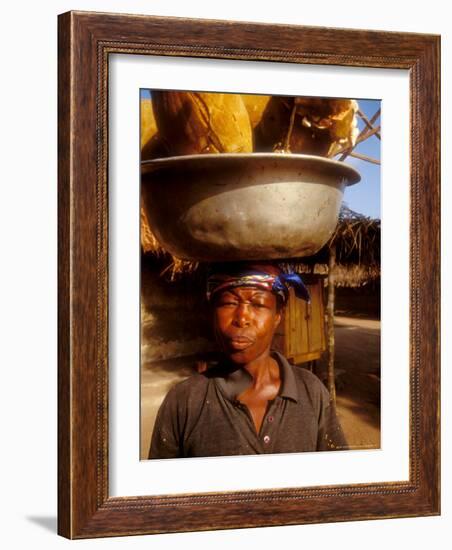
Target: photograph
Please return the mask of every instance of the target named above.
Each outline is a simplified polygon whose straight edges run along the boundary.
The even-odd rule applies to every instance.
[[[349,29],[66,11],[59,17],[58,98],[58,292],[58,533],[68,538],[77,538],[290,525],[433,515],[439,513],[439,65],[440,38],[436,35]]]
[[[380,199],[381,101],[377,98],[314,97],[152,89],[140,89],[141,208],[140,227],[141,379],[140,460],[371,449],[381,448],[380,406],[381,342],[380,257],[381,203]]]
[[[3,5],[2,112],[1,288],[3,391],[0,400],[2,423],[2,545],[5,549],[154,550],[269,550],[310,546],[317,550],[364,550],[447,548],[452,538],[452,410],[448,396],[452,389],[452,325],[451,248],[452,228],[451,143],[452,26],[447,2],[344,2],[163,0],[52,0],[42,3],[8,2]]]

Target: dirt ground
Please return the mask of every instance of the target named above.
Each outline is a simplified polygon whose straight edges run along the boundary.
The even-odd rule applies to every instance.
[[[380,448],[380,320],[342,316],[335,316],[335,366],[336,378],[337,410],[341,423],[349,444],[353,448]],[[317,373],[322,379],[326,379],[326,360],[319,361]]]
[[[337,404],[337,412],[349,444],[353,449],[380,448],[380,321],[362,316],[335,316],[335,328],[336,350],[335,357]],[[158,408],[164,396],[173,384],[184,379],[194,371],[194,362],[192,358],[182,358],[177,360],[154,362],[143,365],[141,375],[142,406],[141,445],[141,459],[147,458],[152,430]],[[326,380],[326,357],[317,363],[316,374],[322,379]]]

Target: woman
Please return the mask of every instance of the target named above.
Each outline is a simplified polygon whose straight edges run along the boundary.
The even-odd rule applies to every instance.
[[[273,265],[235,264],[222,269],[210,277],[208,283],[208,298],[211,306],[213,327],[222,358],[219,364],[200,374],[195,374],[172,388],[164,400],[158,412],[151,443],[149,458],[165,458],[279,453],[347,449],[347,444],[325,387],[317,377],[305,369],[292,366],[281,354],[271,351],[271,343],[289,295],[289,286],[293,287],[298,298],[309,301],[309,294],[300,277],[295,274],[284,274]]]

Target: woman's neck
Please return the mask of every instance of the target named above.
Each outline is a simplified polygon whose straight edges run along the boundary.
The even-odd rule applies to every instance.
[[[278,363],[270,356],[270,350],[267,350],[266,352],[251,362],[242,366],[253,378],[253,387],[259,387],[279,380],[280,376]]]

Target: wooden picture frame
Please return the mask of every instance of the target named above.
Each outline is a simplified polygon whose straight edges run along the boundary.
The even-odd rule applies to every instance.
[[[59,312],[58,317],[58,533],[69,538],[80,538],[249,527],[433,515],[440,514],[439,336],[440,332],[440,215],[439,108],[440,38],[433,35],[215,21],[82,12],[70,12],[59,16],[58,193],[59,224],[58,261]],[[178,56],[404,69],[410,73],[410,385],[410,423],[409,480],[347,485],[137,497],[110,497],[108,487],[108,152],[108,55],[122,53],[142,55]]]

